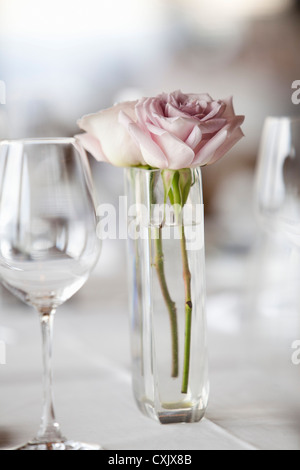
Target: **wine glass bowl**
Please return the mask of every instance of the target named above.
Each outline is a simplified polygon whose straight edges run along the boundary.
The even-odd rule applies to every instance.
[[[35,306],[39,305],[57,307],[70,298],[86,281],[97,260],[98,242],[95,236],[95,213],[93,209],[92,194],[89,190],[87,167],[83,172],[83,161],[76,140],[70,140],[2,142],[0,146],[0,172],[2,183],[0,190],[0,274],[6,287],[11,290],[24,301]]]
[[[26,303],[32,306],[38,311],[41,322],[43,341],[44,375],[44,407],[41,427],[36,439],[21,448],[32,450],[58,450],[89,449],[88,445],[67,440],[62,436],[55,418],[53,406],[51,357],[52,345],[52,329],[54,314],[59,306],[72,297],[87,281],[99,258],[100,247],[96,232],[96,209],[90,172],[87,157],[79,142],[75,139],[59,138],[61,139],[32,139],[0,142],[0,277],[4,286]]]

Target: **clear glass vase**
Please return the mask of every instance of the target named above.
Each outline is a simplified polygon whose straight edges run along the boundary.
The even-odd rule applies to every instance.
[[[207,406],[209,390],[208,377],[205,302],[205,277],[204,222],[201,173],[200,169],[164,173],[159,170],[133,169],[126,169],[125,179],[127,200],[128,234],[128,256],[130,288],[132,370],[134,395],[139,408],[146,415],[164,424],[170,423],[199,422],[203,417]],[[166,189],[171,175],[178,179],[176,183]],[[179,182],[189,180],[188,186]],[[179,195],[176,202],[176,188]],[[170,187],[172,195],[168,196]]]

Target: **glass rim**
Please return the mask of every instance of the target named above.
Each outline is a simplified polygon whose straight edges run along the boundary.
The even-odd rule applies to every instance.
[[[177,169],[177,170],[166,168],[161,169],[159,168],[144,168],[142,165],[141,167],[137,166],[132,166],[122,167],[126,170],[131,171],[131,170],[144,172],[147,173],[158,173],[164,171],[170,170],[171,171],[177,171],[186,170],[197,171],[202,169],[204,167],[200,165],[199,166],[190,168],[189,167],[185,168]]]
[[[265,118],[265,122],[280,122],[284,121],[295,122],[300,122],[300,116],[293,116],[285,115],[279,116],[273,115],[275,116],[270,115]]]
[[[25,144],[29,145],[40,144],[73,144],[78,142],[78,140],[74,137],[39,137],[35,138],[30,138],[10,139],[6,139],[0,140],[0,145],[17,144]]]

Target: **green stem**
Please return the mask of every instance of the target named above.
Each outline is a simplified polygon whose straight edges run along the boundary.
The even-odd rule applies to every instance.
[[[191,290],[191,276],[186,245],[186,240],[183,221],[179,221],[179,213],[176,212],[177,222],[180,228],[180,232],[181,248],[183,264],[183,273],[185,292],[185,328],[184,351],[184,358],[183,369],[182,384],[181,393],[187,393],[188,389],[190,366],[191,337],[192,325],[192,312],[193,308]],[[179,208],[181,208],[180,213],[182,217],[182,211],[185,204],[180,186],[180,174],[179,172],[174,175],[172,187],[173,195],[173,203]]]
[[[172,377],[178,377],[178,334],[177,315],[176,304],[172,299],[170,295],[166,281],[165,273],[164,268],[164,259],[162,241],[161,232],[161,228],[156,229],[155,247],[156,251],[155,258],[155,265],[162,293],[168,310],[171,328],[172,352]]]
[[[182,393],[187,393],[188,388],[190,365],[191,336],[192,320],[192,310],[193,308],[191,294],[191,275],[190,271],[186,246],[186,241],[184,227],[182,224],[181,229],[181,247],[183,263],[183,273],[185,289],[185,331],[184,354],[183,376],[182,379]]]

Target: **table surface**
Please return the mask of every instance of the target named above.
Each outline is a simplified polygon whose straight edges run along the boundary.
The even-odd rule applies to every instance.
[[[178,425],[161,425],[142,415],[138,410],[133,398],[131,384],[126,272],[122,246],[109,242],[101,261],[88,282],[76,296],[59,309],[55,320],[54,343],[54,387],[56,415],[67,438],[98,444],[109,450],[276,450],[300,450],[300,417],[299,402],[300,368],[292,364],[292,342],[300,338],[299,317],[292,307],[262,314],[251,306],[252,293],[246,292],[239,282],[245,273],[245,259],[236,257],[209,258],[207,265],[208,287],[207,305],[211,393],[206,417],[201,423]],[[5,292],[1,292],[0,339],[6,342],[6,365],[0,365],[0,449],[10,449],[27,441],[34,436],[39,425],[41,410],[41,376],[42,372],[40,327],[36,313]]]

